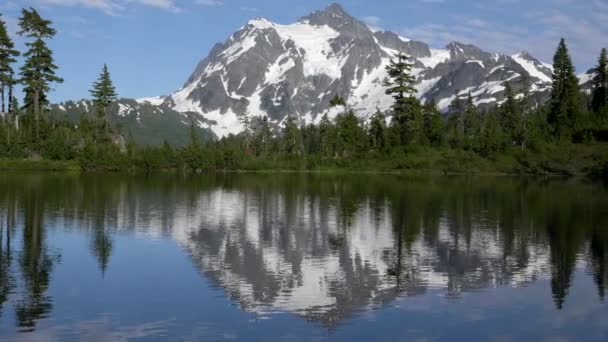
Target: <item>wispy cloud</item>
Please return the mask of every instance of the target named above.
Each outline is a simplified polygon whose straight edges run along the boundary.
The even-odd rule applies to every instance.
[[[363,17],[363,21],[368,24],[374,26],[376,26],[380,24],[381,20],[379,17],[375,16],[365,16],[367,17]]]
[[[219,6],[223,5],[223,0],[196,0],[195,3],[205,6]]]
[[[480,17],[472,18],[456,14],[451,22],[442,21],[402,28],[399,33],[410,38],[424,41],[436,47],[444,46],[451,41],[457,41],[474,44],[488,51],[495,51],[510,54],[524,50],[528,51],[538,58],[550,63],[560,37],[565,37],[575,61],[579,66],[590,67],[595,63],[600,49],[608,45],[608,3],[600,0],[592,0],[586,5],[592,8],[591,14],[587,9],[581,8],[577,1],[556,0],[560,5],[547,8],[528,8],[524,15],[519,15],[520,22],[516,26],[508,21],[500,21],[487,19],[483,16],[484,12],[477,13]],[[511,11],[521,11],[521,7],[505,5],[522,3],[518,0],[498,0],[492,10],[495,11],[499,9],[507,14]],[[582,72],[587,70],[578,70]]]
[[[168,11],[177,13],[182,11],[181,7],[177,7],[176,0],[33,0],[35,3],[46,6],[82,7],[99,10],[107,14],[113,15],[118,14],[126,10],[128,6],[133,4],[153,7]]]

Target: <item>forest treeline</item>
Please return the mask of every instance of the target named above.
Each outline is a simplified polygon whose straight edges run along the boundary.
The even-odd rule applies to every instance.
[[[46,43],[57,34],[50,21],[41,17],[34,8],[22,10],[18,34],[26,38],[26,52],[17,51],[0,16],[0,78],[2,114],[0,125],[0,159],[16,160],[75,161],[85,170],[270,170],[282,169],[293,170],[339,169],[388,171],[395,170],[418,170],[444,172],[478,172],[588,174],[606,175],[608,168],[608,68],[606,48],[602,50],[594,71],[592,91],[583,92],[565,41],[561,40],[554,57],[553,81],[550,98],[541,104],[531,95],[533,86],[526,74],[516,82],[504,82],[505,100],[493,109],[480,111],[471,94],[456,93],[446,113],[441,112],[434,101],[423,103],[417,99],[409,57],[399,52],[387,67],[386,93],[393,97],[394,101],[389,113],[378,111],[365,121],[348,106],[344,98],[336,96],[331,102],[333,116],[324,115],[317,123],[304,124],[290,114],[278,127],[263,117],[250,118],[242,115],[243,132],[217,140],[202,141],[192,126],[190,143],[185,146],[144,146],[136,144],[127,132],[121,132],[112,123],[108,107],[118,98],[108,67],[104,65],[99,79],[93,83],[91,91],[95,106],[76,123],[50,114],[48,96],[52,84],[64,81],[57,74],[52,52]],[[21,106],[14,94],[16,84],[22,87],[24,96]],[[14,67],[21,54],[23,61],[17,72]]]

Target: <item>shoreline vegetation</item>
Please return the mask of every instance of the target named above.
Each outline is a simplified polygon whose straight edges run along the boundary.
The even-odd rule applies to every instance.
[[[26,39],[26,52],[17,51],[0,15],[0,170],[82,171],[87,172],[145,172],[172,171],[193,172],[214,171],[275,172],[298,171],[331,172],[371,172],[453,174],[550,175],[608,177],[608,72],[607,51],[603,48],[594,72],[592,89],[582,90],[564,39],[560,41],[554,57],[551,95],[540,101],[533,91],[536,86],[525,72],[504,82],[504,99],[493,109],[482,111],[477,107],[471,93],[456,92],[446,113],[440,112],[434,100],[423,103],[416,98],[415,82],[409,57],[399,51],[387,67],[386,92],[394,101],[389,111],[372,113],[355,113],[348,105],[348,100],[337,94],[331,101],[331,109],[316,124],[306,123],[289,112],[279,125],[269,121],[267,117],[240,116],[241,134],[203,141],[195,129],[199,122],[192,121],[189,143],[184,146],[149,146],[137,144],[128,132],[121,132],[112,122],[109,108],[118,98],[108,67],[104,65],[98,80],[94,82],[90,91],[94,105],[82,114],[78,122],[55,116],[49,109],[48,94],[54,84],[64,82],[57,74],[52,52],[46,42],[57,34],[50,21],[41,17],[34,8],[22,10],[18,34]],[[13,90],[18,84],[24,91],[23,105],[19,104]],[[13,67],[21,54],[24,60],[17,74]]]
[[[375,159],[366,158],[345,160],[310,158],[306,160],[294,159],[267,159],[261,158],[240,160],[227,167],[198,167],[186,164],[182,161],[173,161],[162,158],[152,160],[145,157],[125,158],[121,161],[106,161],[88,162],[81,160],[56,160],[0,159],[0,171],[58,171],[95,173],[100,172],[149,173],[203,173],[212,172],[259,173],[350,173],[436,175],[522,176],[554,176],[608,178],[608,162],[605,158],[608,154],[608,143],[600,143],[592,145],[569,145],[557,147],[543,153],[526,151],[514,151],[510,154],[503,154],[494,158],[484,158],[476,154],[465,151],[427,149],[406,153],[400,156]]]

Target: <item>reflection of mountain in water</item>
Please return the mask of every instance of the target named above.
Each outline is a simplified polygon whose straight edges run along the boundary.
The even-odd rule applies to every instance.
[[[585,265],[594,276],[602,298],[608,279],[608,224],[608,194],[596,185],[558,182],[537,183],[508,179],[478,178],[409,179],[390,176],[339,177],[306,175],[234,175],[196,178],[160,177],[151,178],[110,176],[11,178],[0,178],[0,188],[13,189],[0,195],[0,222],[16,221],[7,208],[18,208],[24,230],[11,229],[12,235],[22,231],[24,244],[20,264],[31,286],[28,308],[51,310],[35,305],[37,301],[53,303],[44,296],[55,259],[51,258],[44,240],[44,227],[85,230],[91,236],[91,253],[97,258],[102,274],[110,266],[113,231],[127,231],[174,239],[189,253],[198,270],[244,310],[263,314],[277,311],[290,312],[330,326],[370,306],[388,303],[397,297],[423,294],[431,290],[458,297],[462,292],[500,286],[521,286],[543,277],[550,278],[556,306],[560,309],[566,300],[574,271],[578,264]],[[0,251],[0,280],[8,279],[12,274],[5,265],[17,263],[6,257],[6,248]],[[0,285],[0,309],[6,291]],[[32,315],[31,326],[42,315]],[[36,184],[29,188],[18,184]]]
[[[439,216],[427,223],[414,214],[398,210],[389,198],[378,203],[367,200],[356,202],[352,213],[344,217],[340,198],[326,199],[314,194],[287,194],[272,191],[248,192],[219,190],[202,193],[191,213],[181,215],[198,218],[188,223],[186,235],[181,226],[175,237],[191,254],[195,262],[204,274],[223,288],[231,299],[238,301],[245,310],[261,312],[278,310],[298,313],[330,325],[356,311],[374,304],[385,303],[400,295],[415,295],[425,293],[429,288],[446,289],[449,295],[457,295],[461,292],[490,286],[523,284],[550,273],[549,252],[547,245],[525,243],[528,236],[515,236],[512,251],[505,251],[505,237],[494,222],[473,223],[472,228],[462,232],[447,212],[438,212]]]

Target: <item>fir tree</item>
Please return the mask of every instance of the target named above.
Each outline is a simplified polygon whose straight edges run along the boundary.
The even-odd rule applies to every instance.
[[[459,96],[457,90],[455,97],[452,101],[450,105],[448,110],[449,116],[447,126],[448,124],[448,139],[452,147],[462,148],[464,143],[465,137],[465,127],[464,122],[465,102],[461,100]]]
[[[481,127],[480,116],[475,105],[471,94],[469,93],[465,102],[464,112],[462,115],[462,122],[464,129],[465,147],[472,150],[478,150],[479,144],[479,138]]]
[[[560,140],[570,141],[579,122],[580,118],[580,98],[579,81],[576,75],[575,70],[564,39],[562,39],[554,56],[554,65],[553,80],[551,96],[551,106],[548,117],[548,121],[551,126],[554,135]]]
[[[431,145],[436,147],[441,145],[443,140],[444,122],[440,112],[434,99],[423,106],[424,126],[424,132],[427,139]]]
[[[399,51],[391,60],[389,64],[386,68],[389,78],[385,83],[387,95],[391,95],[394,99],[394,104],[392,105],[393,115],[393,127],[398,133],[399,139],[401,144],[405,144],[414,142],[418,140],[420,136],[422,128],[422,118],[420,104],[414,96],[416,92],[415,88],[412,86],[415,81],[415,77],[411,75],[412,64],[408,63],[408,56]]]
[[[381,151],[385,149],[386,145],[386,122],[385,115],[378,108],[376,112],[372,117],[369,127],[370,144],[373,149],[377,151]]]
[[[294,155],[300,155],[302,151],[302,142],[301,135],[295,120],[291,115],[289,115],[283,128],[282,135],[282,145],[283,149],[287,154]]]
[[[330,107],[342,106],[346,106],[346,100],[342,97],[340,95],[336,95],[335,97],[330,100]]]
[[[36,123],[36,136],[38,136],[39,118],[42,106],[46,101],[46,95],[51,88],[50,86],[52,82],[61,83],[64,81],[54,73],[58,67],[54,63],[52,51],[47,46],[45,39],[50,39],[56,35],[56,30],[51,27],[52,22],[41,17],[35,9],[31,8],[22,10],[22,15],[19,19],[20,30],[18,34],[33,39],[33,41],[25,43],[28,49],[24,54],[25,62],[21,69],[20,73],[24,87],[26,101],[25,105],[34,115]]]
[[[2,18],[0,13],[0,86],[1,108],[0,112],[5,112],[7,100],[8,102],[9,113],[11,112],[10,107],[11,109],[10,103],[12,96],[12,89],[16,82],[14,78],[14,70],[11,65],[16,62],[16,58],[20,53],[15,48],[14,44],[9,35],[5,23]],[[6,92],[8,89],[8,97],[6,97]]]
[[[594,87],[592,105],[593,111],[596,113],[600,113],[605,110],[608,105],[608,69],[607,50],[605,47],[601,52],[597,67],[595,69],[595,75],[593,79],[593,85]]]
[[[98,80],[93,83],[93,87],[90,91],[90,93],[93,97],[93,102],[95,106],[97,117],[103,121],[103,125],[105,128],[106,135],[109,131],[109,119],[108,106],[117,99],[117,94],[109,73],[108,67],[105,63]]]
[[[503,130],[509,140],[510,145],[514,143],[519,145],[521,141],[521,127],[522,117],[520,108],[520,104],[516,99],[515,94],[509,82],[505,82],[505,101],[500,108],[500,119]]]

